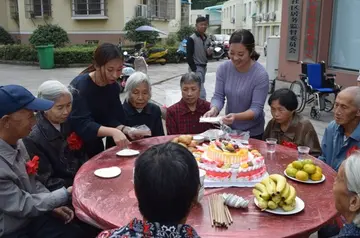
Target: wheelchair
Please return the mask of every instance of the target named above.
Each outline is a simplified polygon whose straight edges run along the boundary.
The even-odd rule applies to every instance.
[[[302,73],[299,75],[300,79],[295,81],[291,83],[290,88],[296,95],[299,103],[298,107],[296,112],[301,113],[304,109],[306,105],[312,105],[310,113],[311,118],[319,120],[321,115],[321,111],[329,112],[333,109],[335,101],[336,96],[340,92],[341,86],[335,84],[336,74],[332,74],[326,73],[326,66],[324,61],[317,63],[307,63],[301,62],[301,69]],[[297,87],[299,90],[295,90]],[[331,94],[333,97],[331,98]]]

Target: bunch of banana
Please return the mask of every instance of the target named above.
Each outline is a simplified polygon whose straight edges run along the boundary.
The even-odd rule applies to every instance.
[[[279,174],[272,174],[265,178],[259,183],[256,184],[254,190],[253,188],[253,193],[257,199],[259,207],[263,210],[267,209],[271,209],[273,210],[280,207],[285,211],[291,211],[295,209],[296,202],[295,201],[296,196],[296,192],[295,188],[291,185],[287,183],[287,181],[285,177]]]

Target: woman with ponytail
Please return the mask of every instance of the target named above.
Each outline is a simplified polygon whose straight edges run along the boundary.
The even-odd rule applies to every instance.
[[[233,33],[230,38],[229,56],[231,60],[225,62],[218,67],[216,75],[216,82],[214,95],[211,101],[211,109],[203,116],[208,117],[217,116],[224,106],[225,98],[227,102],[226,111],[226,116],[222,119],[225,124],[230,125],[232,129],[250,132],[250,137],[261,140],[264,132],[265,115],[263,110],[269,87],[269,77],[264,67],[257,61],[260,55],[255,50],[255,43],[253,34],[247,30],[238,30]]]
[[[70,123],[73,129],[81,138],[84,142],[85,149],[89,158],[103,151],[104,149],[103,138],[106,137],[106,149],[115,145],[122,147],[126,147],[129,142],[127,136],[131,137],[129,133],[130,128],[124,125],[125,116],[121,102],[119,97],[120,91],[119,85],[116,83],[122,71],[123,65],[123,57],[121,52],[115,45],[108,43],[104,43],[95,50],[93,63],[70,83],[72,87],[76,89],[73,94],[73,109],[69,118]]]

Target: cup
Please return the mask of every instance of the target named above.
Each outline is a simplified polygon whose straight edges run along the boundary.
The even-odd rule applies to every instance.
[[[298,151],[298,160],[305,160],[307,158],[310,151],[310,148],[306,146],[299,146],[297,147]]]
[[[200,203],[201,201],[204,196],[205,191],[203,186],[199,189],[197,201],[198,202]]]
[[[200,184],[201,187],[204,187],[204,182],[206,174],[206,171],[202,169],[199,169]]]
[[[200,202],[202,199],[204,195],[204,182],[206,174],[206,171],[201,169],[199,169],[200,185],[199,191],[198,193],[198,197],[197,201]]]
[[[276,149],[277,139],[273,138],[268,138],[266,139],[267,149],[268,153],[274,153]]]

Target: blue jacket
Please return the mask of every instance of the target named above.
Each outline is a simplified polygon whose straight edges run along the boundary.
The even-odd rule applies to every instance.
[[[323,161],[330,166],[337,172],[341,164],[353,150],[360,149],[360,123],[357,127],[350,136],[350,137],[345,140],[344,136],[344,132],[343,128],[334,121],[331,121],[325,131],[321,144],[322,154],[319,159]]]

